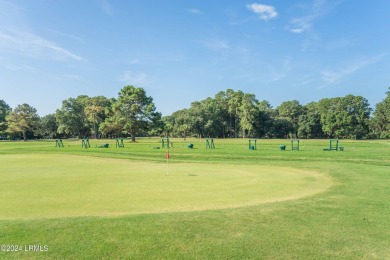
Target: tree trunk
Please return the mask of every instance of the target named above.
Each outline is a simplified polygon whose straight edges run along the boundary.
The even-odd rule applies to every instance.
[[[135,142],[135,133],[134,135],[132,132],[131,137],[132,142]]]

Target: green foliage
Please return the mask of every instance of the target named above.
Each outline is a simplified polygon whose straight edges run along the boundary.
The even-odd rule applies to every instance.
[[[379,138],[390,138],[390,88],[389,86],[389,91],[386,92],[387,96],[384,98],[385,99],[377,104],[376,105],[375,110],[373,114],[373,117],[371,123],[371,127],[373,136]]]
[[[45,116],[41,118],[40,118],[38,126],[36,132],[36,134],[42,137],[47,138],[53,138],[57,135],[58,125],[56,118],[54,114],[49,114]]]
[[[312,102],[302,107],[302,113],[299,117],[298,126],[298,136],[301,138],[314,138],[323,137],[324,135],[322,128],[321,121],[321,117],[320,113],[318,109],[318,103],[314,102]]]
[[[147,131],[151,129],[161,118],[161,114],[157,112],[152,98],[148,96],[143,88],[137,88],[129,85],[122,88],[118,94],[118,99],[113,105],[114,117],[117,122],[122,126],[122,130],[131,135],[133,141],[135,141],[135,136],[143,131]]]
[[[85,114],[89,123],[92,124],[92,127],[94,138],[97,138],[98,134],[99,124],[106,119],[106,113],[107,108],[111,107],[113,101],[108,99],[103,96],[96,96],[98,97],[94,97],[90,98],[86,105],[84,109]]]
[[[27,139],[27,132],[32,132],[38,128],[39,117],[35,108],[25,103],[18,106],[6,116],[7,126],[8,124],[7,132],[11,134],[22,133],[24,141]]]
[[[273,137],[280,138],[289,138],[292,133],[294,132],[294,128],[290,118],[278,116],[278,117],[274,119],[271,132],[273,136]]]
[[[76,136],[83,137],[88,135],[89,131],[87,117],[85,113],[85,108],[87,104],[89,97],[84,95],[76,98],[69,98],[63,101],[61,109],[57,109],[55,114],[58,124],[59,122],[58,132],[63,133],[70,136]]]
[[[330,98],[319,100],[318,106],[321,117],[322,128],[325,134],[332,138],[351,138],[360,139],[368,135],[369,127],[369,118],[371,110],[367,100],[360,96],[348,95],[344,97]]]
[[[259,117],[258,121],[261,123],[256,128],[257,133],[256,136],[261,137],[271,137],[275,135],[275,133],[273,130],[274,123],[277,116],[277,110],[273,109],[271,105],[268,101],[264,100],[258,103],[259,113]]]
[[[93,97],[89,97],[85,95],[81,95],[76,98],[68,98],[62,102],[62,108],[57,110],[55,115],[59,125],[58,132],[71,136],[85,137],[90,136],[92,132],[95,139],[98,135],[99,124],[106,119],[108,111],[109,111],[113,101],[112,99],[108,99],[102,96]]]
[[[175,123],[174,121],[174,117],[172,116],[164,116],[163,118],[162,116],[163,128],[163,136],[165,137],[169,137],[172,132],[175,129],[173,128]],[[176,112],[174,113],[179,113],[180,111],[180,110]]]
[[[215,95],[215,98],[210,98],[200,101],[196,101],[192,103],[190,108],[177,111],[170,116],[165,118],[166,128],[171,130],[174,136],[186,136],[190,134],[200,137],[223,137],[221,138],[242,136],[257,137],[265,136],[266,134],[270,135],[270,131],[274,114],[272,108],[268,106],[267,110],[262,111],[258,101],[253,94],[245,93],[229,89],[225,92],[221,91]]]
[[[118,137],[122,136],[122,126],[119,122],[118,118],[114,115],[107,118],[106,119],[102,124],[101,122],[99,129],[102,134],[107,137]]]
[[[297,100],[292,100],[294,101],[286,101],[276,108],[278,112],[279,116],[282,120],[282,121],[286,121],[288,122],[290,126],[288,127],[284,127],[285,131],[294,136],[295,137],[297,137],[299,125],[299,117],[302,113],[302,107]],[[283,123],[283,125],[287,125],[287,123]]]
[[[369,126],[371,109],[366,98],[359,96],[348,95],[344,97],[328,98],[302,106],[297,100],[283,102],[275,111],[266,100],[259,102],[253,94],[246,93],[229,89],[225,92],[222,91],[216,94],[214,99],[210,98],[192,103],[190,108],[174,112],[166,123],[165,129],[175,136],[180,136],[181,125],[187,125],[189,134],[200,137],[249,137],[306,138],[314,138],[333,137],[357,139],[368,138],[370,130]],[[389,125],[385,119],[379,124],[380,120],[372,121],[372,128],[382,132],[382,136],[386,136],[382,130]],[[386,114],[386,110],[381,104],[377,106]]]
[[[244,94],[242,97],[242,101],[241,105],[238,109],[238,115],[240,119],[240,126],[242,130],[242,135],[244,139],[248,136],[246,135],[252,136],[254,135],[256,126],[258,122],[256,121],[259,119],[259,115],[258,100],[256,99],[254,94]]]
[[[179,110],[161,119],[161,114],[157,112],[152,98],[147,96],[144,89],[126,85],[119,93],[118,99],[108,99],[102,96],[90,97],[84,95],[64,100],[61,108],[56,111],[55,116],[58,125],[57,132],[68,137],[95,137],[132,136],[134,141],[136,136],[164,136],[183,137],[192,136],[214,138],[240,137],[259,138],[339,138],[360,139],[372,137],[377,138],[390,138],[390,91],[387,92],[387,97],[381,102],[377,104],[372,118],[370,118],[371,110],[367,100],[360,96],[348,95],[344,97],[326,98],[303,105],[296,100],[282,102],[275,110],[266,99],[259,102],[254,94],[229,89],[217,93],[214,98],[210,97],[200,101],[192,102],[190,108]],[[0,133],[6,129],[5,115],[11,110],[5,102],[0,101]],[[36,134],[40,136],[54,136],[53,132],[47,132],[37,129]],[[51,125],[42,128],[52,130],[56,127],[51,120]],[[19,130],[14,124],[10,129]]]
[[[0,134],[4,133],[6,131],[7,127],[6,117],[12,110],[11,108],[5,101],[1,100],[0,101]]]

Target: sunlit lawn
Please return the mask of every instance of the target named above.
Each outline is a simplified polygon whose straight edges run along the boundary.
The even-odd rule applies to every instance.
[[[162,258],[166,259],[199,258],[350,258],[390,258],[390,228],[389,224],[390,198],[390,141],[339,141],[344,151],[323,151],[329,144],[327,140],[300,140],[300,151],[291,151],[291,142],[287,140],[257,140],[257,150],[248,150],[248,140],[214,140],[216,149],[206,149],[204,139],[173,139],[168,167],[165,157],[166,149],[155,149],[161,146],[161,140],[145,138],[133,143],[125,141],[125,148],[115,148],[115,140],[91,140],[91,148],[83,149],[79,140],[64,140],[65,148],[54,148],[54,141],[0,142],[0,245],[48,245],[48,252],[25,251],[0,253],[0,258],[66,258],[70,259],[91,258]],[[111,148],[94,148],[103,143],[110,143]],[[287,145],[287,151],[279,151],[279,144]],[[189,143],[194,143],[194,149],[186,148]]]

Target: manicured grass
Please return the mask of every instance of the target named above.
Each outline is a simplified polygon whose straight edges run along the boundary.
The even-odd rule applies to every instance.
[[[27,245],[48,245],[48,252],[0,252],[0,258],[65,258],[76,259],[117,258],[162,259],[205,258],[289,258],[319,259],[324,258],[371,259],[390,259],[390,227],[389,223],[390,197],[390,141],[341,141],[344,152],[322,151],[329,143],[325,140],[301,140],[300,151],[292,151],[289,140],[258,140],[258,150],[250,151],[246,140],[215,140],[216,150],[205,150],[204,141],[195,139],[184,141],[176,139],[170,153],[171,176],[165,176],[165,150],[152,148],[159,144],[159,139],[140,139],[135,145],[125,141],[125,148],[101,148],[82,149],[80,141],[64,141],[66,148],[54,148],[54,142],[35,141],[10,143],[0,141],[0,180],[2,204],[0,208],[0,244]],[[145,191],[142,196],[149,203],[133,202],[138,208],[126,207],[123,198],[129,193],[127,182],[137,180],[143,183],[150,181],[150,185],[134,184],[132,190]],[[43,194],[56,194],[52,198],[53,204],[45,207]],[[154,199],[156,194],[169,193],[172,188],[174,196]],[[302,197],[298,186],[314,189]],[[260,190],[266,190],[273,197],[267,202]],[[143,171],[127,173],[128,164]],[[278,144],[286,144],[288,151],[278,151]],[[107,140],[91,141],[92,146],[105,142],[116,143]],[[203,199],[197,192],[203,188],[207,190]],[[187,143],[194,143],[196,149],[187,149]],[[288,190],[287,181],[296,182]],[[172,198],[172,206],[162,203]],[[144,210],[148,204],[156,210]],[[271,185],[279,182],[280,186],[275,189]],[[23,200],[31,194],[30,203]],[[66,204],[66,198],[73,199],[72,203]],[[81,171],[92,167],[95,171]],[[26,165],[31,169],[25,173]],[[182,196],[184,190],[189,197]],[[101,204],[107,209],[102,211]],[[287,194],[280,191],[292,192]]]
[[[323,174],[286,167],[210,164],[190,163],[180,163],[169,165],[165,163],[133,162],[126,160],[66,155],[52,155],[48,154],[24,155],[3,155],[0,167],[0,197],[8,203],[0,204],[0,220],[9,219],[52,218],[84,216],[113,216],[146,213],[155,213],[200,210],[239,207],[299,198],[326,190],[331,184],[330,178]]]

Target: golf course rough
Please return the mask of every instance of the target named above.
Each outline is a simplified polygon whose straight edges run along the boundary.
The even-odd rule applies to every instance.
[[[0,205],[0,220],[32,219],[95,216],[110,217],[148,213],[181,212],[232,208],[297,199],[327,190],[332,184],[331,178],[326,174],[313,171],[277,166],[221,164],[193,163],[177,163],[168,165],[164,163],[131,161],[122,159],[102,158],[86,156],[55,154],[15,154],[2,156],[0,167],[0,197],[7,202]]]

